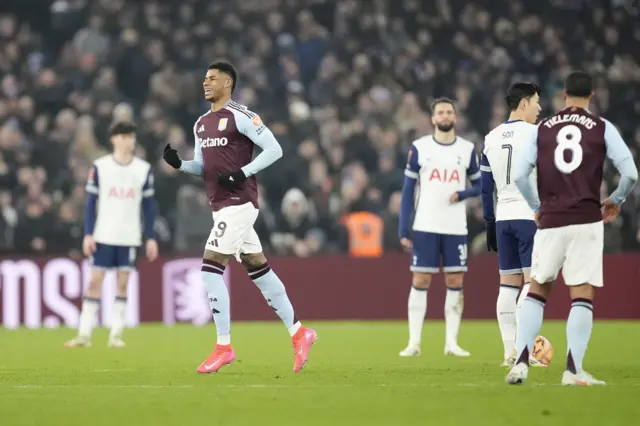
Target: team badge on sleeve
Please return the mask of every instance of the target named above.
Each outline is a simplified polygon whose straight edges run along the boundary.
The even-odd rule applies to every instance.
[[[260,127],[263,123],[261,119],[257,114],[254,118],[253,116],[252,122],[256,127]]]

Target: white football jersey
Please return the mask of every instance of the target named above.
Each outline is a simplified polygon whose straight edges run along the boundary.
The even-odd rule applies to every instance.
[[[413,142],[410,152],[405,175],[418,180],[419,190],[413,230],[440,234],[461,235],[467,235],[467,219],[465,202],[461,201],[451,204],[448,199],[456,192],[465,190],[467,185],[467,179],[474,180],[480,178],[480,173],[474,143],[459,137],[452,144],[443,144],[436,141],[431,134]]]
[[[95,161],[89,176],[86,188],[87,192],[98,196],[96,212],[96,221],[93,236],[96,242],[104,244],[131,247],[140,246],[142,241],[141,208],[143,198],[154,196],[153,179],[150,163],[135,157],[128,165],[117,163],[112,154],[100,158]]]
[[[532,137],[532,133],[536,131],[538,126],[518,120],[516,121],[508,121],[500,125],[486,135],[483,150],[484,158],[480,167],[482,171],[491,172],[496,186],[497,193],[496,220],[533,220],[534,213],[514,183],[514,172],[513,167],[516,159],[523,155],[523,150]],[[531,173],[532,185],[536,189],[536,169]],[[486,158],[487,163],[483,162]]]

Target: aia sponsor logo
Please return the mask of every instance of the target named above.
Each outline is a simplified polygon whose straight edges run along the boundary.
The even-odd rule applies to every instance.
[[[440,182],[445,183],[453,182],[460,183],[460,179],[459,172],[456,170],[440,169],[434,168],[431,172],[429,177],[429,181],[436,181]]]
[[[108,192],[108,198],[129,199],[134,199],[136,194],[135,188],[115,187],[111,187]]]

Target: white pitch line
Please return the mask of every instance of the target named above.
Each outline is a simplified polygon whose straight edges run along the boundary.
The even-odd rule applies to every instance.
[[[355,388],[359,387],[388,388],[439,388],[443,389],[460,388],[496,388],[501,387],[508,388],[509,386],[503,383],[495,382],[487,383],[460,383],[453,386],[435,383],[391,384],[302,384],[298,385],[294,384],[226,384],[212,385],[216,388],[239,389],[274,389],[281,388],[285,389],[324,388]],[[89,388],[114,389],[187,389],[197,388],[193,385],[150,385],[142,384],[140,385],[4,385],[0,385],[0,389],[6,388],[17,389],[72,389],[76,388],[80,389]],[[558,387],[563,386],[559,383],[531,383],[517,387]],[[640,387],[640,383],[628,384],[621,387]]]
[[[126,368],[122,369],[100,369],[92,370],[92,372],[102,373],[119,372],[127,372],[136,371],[135,369],[129,368]]]
[[[289,384],[227,384],[213,385],[217,388],[242,389],[262,389],[285,388],[289,389],[296,388],[335,388],[368,387],[391,388],[450,388],[450,386],[432,383],[415,383],[413,384],[365,384],[361,385],[353,384],[303,384],[299,385]],[[171,388],[184,389],[194,388],[194,385],[15,385],[11,386],[0,386],[0,388],[27,389],[58,389],[89,388],[116,389],[121,388],[144,389],[169,389]],[[460,383],[452,387],[463,387],[482,388],[504,386],[504,384],[490,383]],[[556,385],[536,384],[532,384],[528,386],[554,386]]]

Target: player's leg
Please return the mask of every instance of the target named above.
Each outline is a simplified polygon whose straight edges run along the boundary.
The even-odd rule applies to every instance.
[[[100,308],[101,298],[101,286],[107,269],[115,266],[115,247],[97,243],[96,247],[96,251],[90,259],[90,278],[88,287],[84,293],[79,320],[78,335],[73,339],[65,343],[65,347],[71,348],[91,346],[91,337],[93,329],[97,322]]]
[[[420,354],[421,341],[423,325],[427,310],[427,295],[433,273],[439,272],[440,266],[438,244],[439,242],[437,234],[415,231],[413,238],[413,249],[412,262],[410,268],[412,272],[412,284],[408,300],[408,311],[409,341],[408,345],[404,350],[400,352],[400,356],[416,356]]]
[[[205,247],[201,272],[202,280],[206,290],[217,333],[217,342],[214,350],[200,365],[196,370],[200,373],[210,373],[219,371],[222,367],[231,363],[235,360],[235,353],[231,345],[231,339],[230,296],[223,276],[231,256],[239,252],[242,241],[243,233],[247,231],[243,216],[239,214],[239,209],[243,206],[230,206],[213,213],[213,227]]]
[[[523,304],[530,287],[530,272],[531,268],[534,239],[537,231],[537,226],[533,220],[516,220],[511,222],[514,228],[516,237],[518,241],[518,251],[523,274],[524,284],[518,297],[516,312],[516,321],[518,320],[521,310]]]
[[[445,276],[446,293],[444,310],[445,316],[446,333],[445,352],[446,355],[464,356],[470,356],[469,352],[461,348],[458,344],[458,335],[462,317],[464,305],[463,289],[464,275],[468,268],[467,263],[468,256],[467,251],[467,235],[440,235],[441,241],[441,251],[443,259],[443,269]]]
[[[561,382],[565,385],[575,385],[584,386],[605,384],[604,382],[595,379],[583,369],[583,362],[590,338],[593,325],[593,302],[596,289],[603,286],[603,272],[602,268],[603,256],[603,222],[571,226],[572,237],[568,247],[563,272],[565,283],[569,286],[572,302],[566,330],[568,351],[566,368]]]
[[[116,296],[113,306],[111,326],[108,343],[109,347],[121,348],[125,346],[122,336],[125,326],[125,320],[127,300],[127,290],[130,274],[135,267],[137,249],[134,247],[123,247],[116,247]]]
[[[500,280],[500,284],[496,307],[497,319],[503,343],[504,353],[504,361],[501,366],[513,366],[515,359],[515,346],[517,322],[517,309],[518,295],[522,281],[522,267],[518,250],[518,241],[512,231],[511,221],[496,221],[496,228]]]
[[[256,253],[244,253],[240,256],[242,265],[244,266],[255,285],[259,288],[268,304],[280,318],[288,329],[290,336],[294,336],[298,332],[302,326],[295,315],[293,307],[288,297],[284,284],[271,268],[262,252]],[[257,239],[257,233],[254,238]]]
[[[528,376],[529,360],[535,338],[539,333],[542,323],[545,304],[565,257],[566,241],[563,228],[539,229],[534,238],[531,271],[531,283],[529,291],[523,303],[521,314],[517,325],[516,342],[516,350],[517,354],[516,363],[507,376],[506,380],[507,384],[519,384],[524,382]]]
[[[298,372],[302,370],[308,360],[310,350],[318,337],[314,329],[304,327],[297,318],[283,283],[271,268],[262,252],[262,248],[256,232],[252,229],[242,247],[243,254],[240,256],[242,264],[247,270],[250,277],[260,290],[269,305],[281,319],[292,337],[292,345],[294,349],[294,362],[293,371]]]

